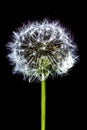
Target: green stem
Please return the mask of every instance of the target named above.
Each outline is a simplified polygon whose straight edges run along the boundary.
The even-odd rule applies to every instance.
[[[43,81],[41,81],[41,130],[45,130],[45,126],[46,112],[46,84],[45,80]]]

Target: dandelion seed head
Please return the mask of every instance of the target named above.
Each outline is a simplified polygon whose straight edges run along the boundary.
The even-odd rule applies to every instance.
[[[77,47],[74,43],[73,45],[73,40],[71,39],[70,34],[66,32],[64,28],[62,27],[61,26],[59,22],[50,22],[46,20],[41,21],[43,22],[36,22],[30,23],[27,25],[22,25],[24,26],[20,28],[19,27],[18,32],[13,32],[14,37],[13,42],[8,43],[7,46],[8,47],[10,51],[8,55],[8,56],[10,60],[14,66],[13,72],[16,73],[22,73],[24,76],[24,78],[28,78],[29,80],[29,82],[34,80],[37,79],[41,81],[47,79],[49,75],[53,76],[56,72],[58,76],[59,75],[62,75],[68,72],[69,69],[73,67],[77,60],[75,51]]]

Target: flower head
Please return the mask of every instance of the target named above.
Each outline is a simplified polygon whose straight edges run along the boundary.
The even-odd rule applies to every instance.
[[[76,47],[76,46],[73,42],[70,36],[60,24],[59,22],[49,22],[46,20],[43,21],[39,23],[37,22],[29,23],[28,25],[24,25],[24,26],[18,29],[18,32],[13,32],[14,35],[13,42],[8,43],[8,45],[7,45],[10,50],[10,52],[8,55],[8,56],[10,60],[13,64],[14,65],[14,69],[13,72],[16,73],[21,73],[31,81],[35,80],[33,79],[38,79],[42,81],[42,80],[46,79],[49,75],[53,76],[55,73],[59,75],[61,75],[67,73],[69,69],[73,67],[73,66],[76,61],[77,57],[75,53]]]

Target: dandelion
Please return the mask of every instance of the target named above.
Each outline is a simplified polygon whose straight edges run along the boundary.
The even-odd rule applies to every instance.
[[[66,29],[61,26],[59,22],[50,22],[45,19],[41,22],[37,22],[29,23],[26,25],[22,25],[24,26],[20,28],[19,27],[17,32],[13,32],[13,41],[7,44],[7,48],[8,47],[10,51],[8,55],[9,58],[11,62],[14,66],[13,73],[22,73],[24,77],[24,79],[28,78],[29,82],[31,82],[35,80],[40,80],[42,84],[40,85],[42,86],[41,93],[41,130],[45,130],[45,120],[46,116],[45,111],[46,106],[45,105],[46,99],[45,90],[46,92],[45,85],[46,87],[45,81],[49,76],[60,75],[66,74],[73,66],[76,62],[77,61],[77,57],[75,52],[77,47],[75,43],[73,41],[70,35],[66,30]]]

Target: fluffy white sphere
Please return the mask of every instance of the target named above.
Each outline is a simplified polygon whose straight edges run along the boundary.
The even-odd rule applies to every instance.
[[[76,44],[74,44],[69,33],[64,30],[66,29],[62,27],[59,22],[50,22],[46,20],[41,21],[43,22],[36,22],[30,23],[18,29],[18,32],[13,32],[13,41],[7,44],[7,48],[8,47],[10,51],[8,55],[9,58],[11,62],[14,66],[13,73],[22,73],[24,76],[25,77],[29,79],[29,81],[35,81],[33,80],[38,79],[41,81],[45,79],[50,75],[52,75],[52,77],[55,73],[58,75],[62,75],[68,72],[69,69],[73,67],[77,60],[77,57],[75,51],[77,47]]]

